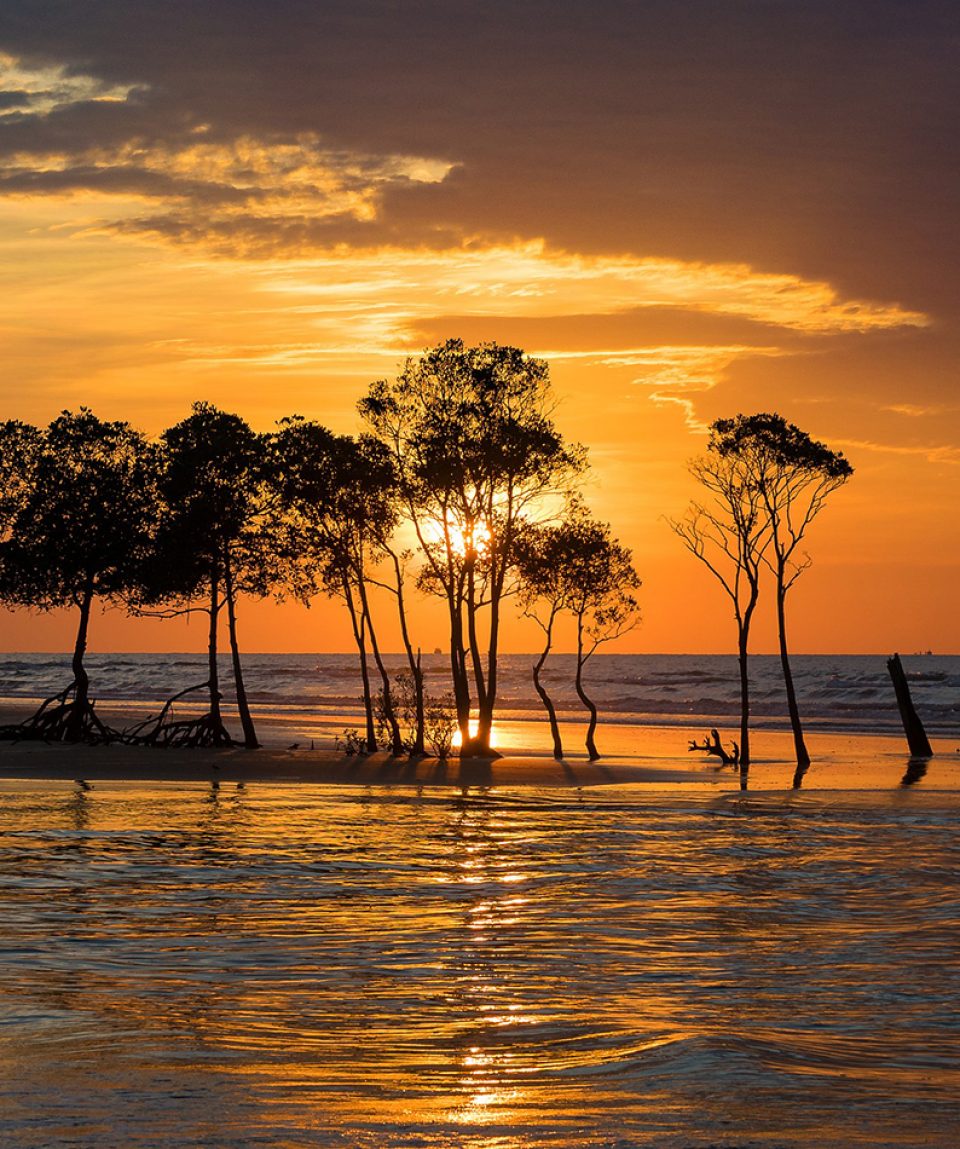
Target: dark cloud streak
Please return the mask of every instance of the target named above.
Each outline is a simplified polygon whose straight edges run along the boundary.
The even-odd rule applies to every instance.
[[[405,234],[422,243],[438,236],[542,236],[565,249],[736,261],[828,280],[854,295],[901,299],[907,305],[951,310],[960,263],[952,210],[960,195],[956,142],[960,135],[960,10],[946,2],[736,0],[728,3],[609,0],[591,5],[541,0],[523,3],[387,2],[383,0],[215,0],[191,2],[7,0],[0,15],[0,46],[33,61],[65,65],[109,82],[144,85],[147,91],[124,104],[73,106],[47,116],[42,123],[3,125],[0,149],[95,146],[135,137],[177,147],[202,123],[214,142],[248,136],[269,141],[315,132],[328,146],[365,153],[421,155],[460,163],[459,171],[439,185],[387,190],[381,219],[366,228],[344,219],[341,242],[371,242]],[[237,220],[238,231],[259,230],[260,246],[269,247],[272,222]],[[337,235],[328,220],[317,230],[304,221],[300,237]],[[291,231],[289,220],[274,234],[282,243]]]

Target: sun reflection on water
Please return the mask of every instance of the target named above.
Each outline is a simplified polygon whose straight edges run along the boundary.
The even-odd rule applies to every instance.
[[[629,787],[579,796],[516,792],[418,797],[393,791],[269,786],[97,787],[80,797],[66,785],[31,783],[3,794],[0,815],[0,907],[9,949],[0,954],[0,998],[12,1040],[0,1054],[0,1096],[13,1098],[32,1143],[97,1142],[96,1129],[110,1128],[126,1149],[193,1144],[256,1144],[275,1149],[304,1140],[345,1149],[424,1145],[477,1149],[572,1146],[586,1129],[605,1143],[659,1143],[678,1129],[723,1143],[755,1141],[757,1098],[789,1146],[863,1141],[853,1115],[869,1105],[890,1144],[919,1145],[930,1129],[947,1133],[959,1075],[956,1017],[946,1006],[958,993],[955,902],[942,877],[957,868],[955,818],[921,806],[860,811],[737,806],[636,795]],[[42,1113],[29,1108],[40,1096],[52,1100]],[[815,1088],[820,1116],[804,1103]]]

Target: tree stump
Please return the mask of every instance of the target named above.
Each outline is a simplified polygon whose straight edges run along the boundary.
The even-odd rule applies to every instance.
[[[926,758],[933,757],[933,752],[922,723],[913,705],[908,683],[899,655],[895,653],[887,662],[887,667],[891,677],[895,691],[898,705],[911,756]]]

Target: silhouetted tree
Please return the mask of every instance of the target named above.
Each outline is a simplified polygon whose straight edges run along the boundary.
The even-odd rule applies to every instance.
[[[740,743],[738,748],[741,789],[747,788],[750,761],[749,722],[750,707],[748,654],[750,629],[759,595],[760,572],[764,552],[769,542],[769,527],[760,490],[749,471],[736,456],[719,453],[716,425],[711,430],[706,453],[690,462],[689,471],[707,492],[707,502],[693,502],[682,520],[668,520],[672,528],[687,548],[716,578],[731,601],[738,632],[738,659],[740,686]]]
[[[395,518],[393,462],[382,444],[369,436],[336,435],[318,423],[295,418],[283,421],[273,443],[276,462],[274,481],[279,495],[279,503],[290,538],[287,551],[299,555],[293,576],[297,596],[306,601],[321,588],[341,599],[347,607],[359,655],[368,750],[376,749],[376,709],[367,666],[368,641],[381,681],[381,713],[390,733],[390,750],[397,755],[403,752],[403,739],[396,713],[389,675],[384,664],[374,624],[368,590],[368,568],[383,557],[382,539],[390,534]]]
[[[642,585],[633,565],[631,551],[611,536],[609,525],[592,519],[588,514],[569,518],[564,525],[567,541],[566,576],[569,585],[566,597],[566,606],[576,620],[577,652],[575,687],[579,698],[590,714],[585,743],[591,762],[600,757],[594,738],[597,724],[597,707],[584,690],[583,676],[586,664],[601,645],[618,639],[637,624],[639,608],[634,593]]]
[[[566,492],[585,464],[582,448],[565,444],[553,421],[547,363],[494,343],[466,348],[461,340],[450,340],[408,361],[397,380],[376,382],[359,405],[362,416],[395,461],[401,498],[415,530],[425,562],[420,585],[445,599],[449,613],[451,674],[463,755],[491,753],[490,738],[498,688],[497,667],[502,603],[516,559],[516,542],[523,523],[540,518],[551,495]],[[471,673],[477,702],[478,724],[476,738],[470,737]],[[486,658],[481,644],[479,613],[488,609]]]
[[[585,743],[591,761],[600,757],[596,744],[597,707],[584,688],[584,671],[589,660],[601,645],[615,640],[637,625],[639,609],[634,592],[642,585],[633,565],[631,552],[611,536],[609,525],[595,520],[579,500],[569,501],[559,524],[537,526],[524,532],[518,546],[518,565],[523,613],[535,621],[544,632],[545,645],[533,669],[534,684],[548,714],[554,746],[554,758],[562,759],[562,742],[553,704],[539,677],[552,645],[554,623],[562,612],[569,612],[575,620],[577,640],[575,687],[579,698],[590,714]]]
[[[254,432],[240,416],[221,411],[209,403],[194,403],[191,415],[162,434],[159,484],[161,511],[152,554],[141,570],[140,599],[142,606],[167,602],[170,615],[201,610],[208,615],[208,680],[196,688],[208,691],[209,713],[194,721],[176,724],[171,732],[154,726],[148,740],[193,745],[229,745],[232,741],[222,719],[218,656],[218,630],[221,611],[226,611],[238,711],[246,748],[256,748],[259,744],[246,693],[237,630],[237,597],[239,593],[266,594],[273,580],[277,556],[271,540],[266,537],[265,517],[268,500],[266,438]]]
[[[46,610],[73,606],[79,614],[72,661],[73,682],[62,693],[47,701],[34,717],[12,731],[19,736],[68,741],[107,740],[115,736],[99,719],[89,698],[89,679],[84,663],[92,608],[95,601],[120,602],[127,596],[149,539],[156,503],[155,453],[142,435],[125,422],[106,422],[83,407],[76,414],[65,410],[43,433],[22,424],[5,424],[0,438],[4,491],[0,504],[2,540],[0,544],[0,597],[6,604]]]
[[[811,562],[809,555],[797,553],[808,527],[821,510],[827,497],[850,479],[854,470],[842,453],[835,452],[777,414],[762,413],[717,420],[713,425],[715,451],[722,457],[736,459],[758,489],[769,526],[770,549],[763,557],[775,577],[779,647],[797,762],[794,786],[799,787],[811,762],[804,738],[788,651],[785,602],[789,591]]]
[[[522,612],[539,626],[544,636],[543,648],[532,666],[532,675],[535,688],[547,713],[553,744],[553,757],[559,761],[563,759],[562,739],[554,704],[542,680],[541,674],[552,648],[555,624],[558,617],[565,608],[568,588],[563,565],[566,558],[567,537],[563,526],[541,525],[524,531],[518,545],[518,573]]]

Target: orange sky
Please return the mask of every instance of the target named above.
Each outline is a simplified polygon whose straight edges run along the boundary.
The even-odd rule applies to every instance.
[[[851,458],[857,472],[810,531],[813,566],[794,591],[792,631],[796,651],[960,650],[956,592],[960,427],[958,296],[958,18],[951,4],[884,5],[599,3],[579,12],[543,3],[448,6],[438,3],[100,3],[76,7],[10,0],[0,17],[0,388],[3,417],[43,422],[81,403],[157,434],[200,397],[240,412],[261,430],[293,411],[354,431],[354,404],[371,379],[395,373],[403,357],[448,336],[513,343],[550,360],[561,427],[591,449],[590,504],[636,552],[645,621],[618,650],[729,651],[734,627],[721,594],[662,522],[694,494],[683,462],[702,448],[706,423],[737,411],[776,410]],[[345,618],[328,603],[304,610],[250,603],[241,617],[249,650],[339,650],[351,645]],[[95,623],[93,649],[201,649],[202,626],[131,621],[112,611]],[[4,615],[3,649],[66,649],[72,636],[69,618]],[[420,641],[429,648],[445,643],[439,611],[422,606]],[[509,633],[510,649],[531,649],[536,635],[517,624]],[[756,650],[773,649],[769,610],[758,621]]]

